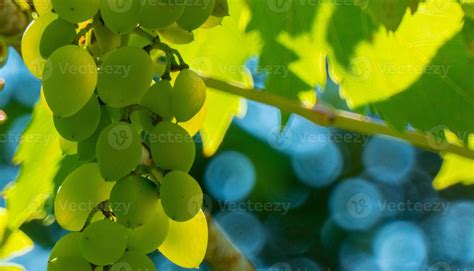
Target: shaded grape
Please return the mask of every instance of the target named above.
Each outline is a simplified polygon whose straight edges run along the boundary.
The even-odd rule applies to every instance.
[[[87,218],[92,210],[100,203],[108,199],[114,183],[107,183],[100,174],[98,164],[92,163],[83,165],[72,172],[63,182],[58,191],[54,204],[55,215],[58,222],[63,228],[72,231],[78,231],[82,229]]]
[[[96,155],[96,147],[98,138],[101,132],[111,123],[111,119],[108,111],[105,106],[101,106],[100,120],[97,128],[92,136],[83,141],[77,143],[77,152],[80,158],[87,161],[95,159]]]
[[[125,0],[121,1],[111,0],[101,0],[100,10],[102,18],[108,28],[114,32],[122,34],[132,32],[138,24],[138,20],[140,12],[141,6],[142,1],[132,0]]]
[[[128,250],[141,252],[147,254],[157,249],[164,241],[168,233],[169,227],[169,218],[165,213],[160,202],[155,209],[155,210],[149,213],[150,220],[142,226],[134,229],[127,229],[128,236],[127,245]]]
[[[80,244],[80,248],[83,255],[89,262],[98,265],[107,265],[115,263],[125,253],[127,241],[126,228],[119,224],[108,220],[102,220],[90,224],[84,231]]]
[[[43,90],[48,105],[55,115],[61,117],[68,117],[73,115],[86,105],[92,96],[97,84],[97,70],[95,62],[91,55],[84,49],[75,45],[67,45],[56,50],[50,57],[46,65],[45,71],[43,74]]]
[[[97,87],[100,98],[109,106],[119,108],[139,103],[142,97],[151,85],[153,74],[153,64],[148,54],[142,49],[135,47],[124,47],[113,51],[106,55],[100,69]]]
[[[229,7],[228,0],[215,0],[215,3],[214,8],[212,12],[212,15],[216,17],[222,17],[229,16]]]
[[[113,271],[120,271],[124,270],[131,271],[157,271],[152,261],[149,257],[144,254],[129,251],[124,254],[115,264],[113,264],[110,270]]]
[[[68,44],[72,44],[76,37],[76,31],[74,25],[60,18],[58,18],[49,24],[44,30],[39,44],[41,55],[46,59],[57,49]]]
[[[207,20],[201,27],[201,28],[208,29],[216,27],[222,25],[222,24],[224,17],[222,17],[210,16]]]
[[[106,26],[104,24],[101,20],[96,20],[92,23],[94,24],[93,32],[94,30],[94,35],[101,50],[101,55],[108,52],[116,49],[120,47],[121,41],[121,36],[118,34],[113,32]]]
[[[48,271],[66,271],[64,270],[73,271],[92,271],[92,267],[91,264],[81,257],[59,257],[61,258],[56,258],[48,262]]]
[[[166,0],[159,0],[155,1],[143,1],[141,10],[139,18],[139,22],[143,27],[153,29],[162,28],[167,26],[177,21],[183,14],[185,7],[184,0],[176,0],[172,1]]]
[[[157,114],[166,120],[171,120],[173,117],[171,106],[172,106],[172,100],[173,88],[170,82],[166,80],[161,80],[149,88],[148,90],[142,98],[140,104],[145,107],[152,111],[153,113]]]
[[[198,113],[204,104],[206,99],[206,87],[202,79],[194,72],[190,70],[182,70],[179,74],[175,82],[172,98],[172,110],[173,114],[179,122],[183,122],[188,120]]]
[[[171,43],[178,44],[186,44],[190,43],[194,41],[194,35],[192,32],[182,29],[178,24],[174,23],[158,31],[161,36],[166,40]]]
[[[67,257],[82,257],[82,253],[79,247],[82,236],[82,232],[73,232],[67,234],[60,239],[54,246],[51,252],[49,259],[51,260],[56,258]]]
[[[51,0],[55,12],[62,18],[67,21],[71,23],[79,23],[87,20],[93,17],[99,10],[100,0]]]
[[[193,140],[186,130],[178,125],[168,122],[160,122],[149,135],[149,140],[153,159],[159,168],[167,170],[178,170],[188,172],[191,168],[193,164],[195,156],[195,145]]]
[[[54,124],[57,130],[61,136],[68,140],[78,142],[86,139],[92,135],[96,130],[99,124],[101,115],[99,101],[94,95],[90,100],[80,111],[73,115],[69,117],[63,118],[54,116]]]
[[[127,175],[136,168],[141,159],[142,150],[141,139],[138,133],[132,128],[130,124],[122,122],[112,123],[102,131],[97,141],[96,150],[96,156],[102,176],[109,181],[116,181]]]
[[[159,201],[157,189],[155,184],[148,180],[137,176],[131,175],[119,180],[111,191],[110,200],[110,204],[119,222],[129,228],[135,228],[143,225],[149,221],[150,215],[157,207]]]
[[[215,0],[210,0],[208,1],[190,1],[186,2],[186,6],[183,14],[177,22],[182,28],[186,30],[191,31],[198,28],[205,23],[212,13],[214,9],[215,5]]]
[[[202,206],[203,202],[203,194],[199,185],[195,179],[186,173],[179,171],[172,171],[165,176],[160,189],[161,202],[165,213],[172,219],[179,222],[187,221],[194,217],[198,213]]]

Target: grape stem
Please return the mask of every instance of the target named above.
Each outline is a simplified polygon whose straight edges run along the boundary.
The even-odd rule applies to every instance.
[[[385,135],[397,138],[408,142],[411,144],[435,153],[452,153],[470,159],[474,159],[474,150],[458,145],[447,142],[440,143],[436,141],[435,136],[429,133],[424,133],[416,131],[398,131],[392,128],[383,121],[375,120],[365,116],[351,112],[333,109],[320,104],[318,104],[311,108],[304,107],[299,102],[290,100],[268,92],[245,88],[236,84],[231,84],[214,78],[202,77],[208,87],[221,91],[280,108],[285,111],[297,114],[309,120],[318,125],[329,127],[333,127],[349,131],[373,135]]]
[[[74,41],[73,40],[73,44],[79,44],[80,41],[82,37],[88,33],[93,27],[93,24],[91,23],[89,23],[79,31],[76,35],[76,37]]]
[[[115,216],[112,211],[109,205],[109,201],[107,200],[105,200],[97,205],[94,209],[92,209],[88,216],[86,221],[82,229],[81,228],[81,232],[85,230],[91,223],[93,218],[98,211],[101,211],[105,217],[109,219],[114,217]]]

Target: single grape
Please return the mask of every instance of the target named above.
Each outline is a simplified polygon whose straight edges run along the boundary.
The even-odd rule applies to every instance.
[[[171,43],[178,44],[186,44],[190,43],[194,41],[194,34],[191,32],[183,29],[176,23],[174,23],[158,31],[161,36],[166,40]]]
[[[44,30],[40,40],[40,52],[42,56],[46,59],[56,50],[61,47],[70,44],[72,44],[76,37],[76,31],[74,25],[60,18],[58,18],[49,24]]]
[[[33,5],[37,13],[41,16],[47,13],[50,13],[53,9],[52,5],[51,0],[33,0]]]
[[[215,5],[213,11],[212,10],[212,15],[216,17],[222,17],[229,16],[229,7],[228,0],[215,0]]]
[[[173,114],[178,121],[182,122],[186,121],[190,119],[197,114],[204,104],[206,99],[206,87],[203,81],[197,74],[190,70],[185,70],[180,72],[175,82],[172,98],[172,108]]]
[[[59,258],[55,258],[48,262],[48,271],[66,271],[64,270],[71,271],[92,271],[92,267],[91,264],[81,257],[61,257]]]
[[[138,112],[137,110],[139,121],[139,122],[144,131],[149,132],[151,132],[154,128],[155,127],[154,124],[155,118],[153,114],[153,113],[148,110],[139,110]]]
[[[82,229],[87,218],[92,210],[100,203],[108,199],[114,183],[107,183],[100,174],[98,164],[92,163],[83,165],[72,172],[63,182],[58,191],[54,204],[55,215],[58,222],[64,229],[71,231],[78,231]]]
[[[94,31],[94,35],[101,50],[101,55],[108,52],[116,49],[120,47],[121,41],[121,36],[118,34],[113,32],[106,26],[104,24],[101,20],[95,20],[93,24],[94,24],[93,31]]]
[[[158,0],[154,1],[142,1],[142,6],[139,18],[139,22],[143,27],[152,29],[156,29],[165,27],[177,21],[183,14],[185,7],[185,0],[176,0],[172,1],[166,0]]]
[[[89,161],[95,159],[96,155],[96,147],[98,138],[101,132],[111,123],[111,119],[108,111],[105,106],[101,106],[100,120],[97,128],[92,136],[83,141],[77,142],[77,152],[79,156],[82,160]]]
[[[67,21],[71,23],[78,23],[83,22],[93,17],[99,10],[100,0],[51,0],[55,12],[62,18]]]
[[[80,111],[73,115],[69,117],[63,118],[54,116],[54,124],[57,130],[61,136],[68,140],[76,142],[85,140],[91,136],[96,130],[99,124],[101,116],[100,105],[97,97],[93,96],[90,100]]]
[[[157,125],[149,135],[148,140],[149,140],[153,159],[159,168],[167,170],[179,170],[187,173],[191,168],[194,162],[195,156],[195,145],[192,138],[185,129],[176,124],[163,121]]]
[[[84,231],[80,244],[80,248],[83,255],[88,261],[96,265],[109,265],[115,263],[125,253],[127,241],[127,233],[126,228],[119,224],[109,220],[102,220],[90,224]]]
[[[155,84],[151,87],[149,89],[142,98],[140,104],[166,120],[172,120],[173,117],[171,108],[172,102],[172,95],[173,89],[170,82],[167,80],[161,80]]]
[[[134,170],[141,160],[142,147],[141,143],[141,139],[138,133],[132,128],[130,124],[122,122],[113,123],[102,131],[97,141],[96,150],[96,156],[102,176],[109,181],[115,181],[124,177]]]
[[[52,22],[58,18],[57,14],[53,13],[46,13],[37,19],[32,21],[27,28],[24,33],[21,42],[21,50],[23,59],[25,64],[34,76],[38,78],[42,78],[44,68],[46,61],[42,56],[40,50],[40,44],[43,33],[47,26]]]
[[[135,251],[147,254],[152,252],[158,248],[164,241],[168,233],[169,225],[169,218],[165,213],[160,202],[153,212],[149,213],[150,217],[150,220],[142,226],[134,229],[128,229],[127,232],[128,237],[127,244],[127,248],[131,251]]]
[[[199,185],[195,179],[186,173],[179,171],[172,171],[166,175],[160,189],[160,194],[163,208],[168,216],[175,221],[182,222],[187,221],[194,217],[198,213],[202,206],[203,202],[203,194]]]
[[[210,16],[206,22],[200,27],[204,29],[209,29],[222,25],[222,24],[224,17],[222,17]]]
[[[130,175],[118,181],[112,190],[110,197],[110,204],[119,222],[129,228],[136,228],[141,226],[148,222],[150,218],[150,214],[156,209],[159,202],[158,192],[155,184],[148,180],[138,176]]]
[[[99,76],[97,87],[100,98],[109,106],[119,108],[139,103],[142,97],[151,85],[153,74],[153,64],[148,54],[142,49],[135,47],[124,47],[111,52],[105,58],[101,66]]]
[[[58,49],[50,56],[43,74],[43,90],[48,105],[55,115],[59,117],[68,117],[73,115],[86,105],[92,96],[97,84],[97,69],[93,57],[84,49],[75,45],[68,45]]]
[[[132,32],[138,24],[138,20],[140,12],[141,6],[142,1],[138,0],[124,0],[120,1],[114,0],[101,0],[100,10],[102,18],[108,28],[114,32],[122,34]]]
[[[214,9],[215,5],[215,0],[209,0],[207,1],[188,1],[183,14],[177,22],[182,28],[186,30],[191,31],[198,28],[205,23],[212,13]]]
[[[50,255],[49,260],[52,260],[56,258],[69,257],[82,257],[82,253],[79,247],[80,241],[82,237],[82,232],[71,232],[62,237],[54,246],[52,250]]]
[[[129,251],[124,254],[115,264],[113,264],[110,270],[113,271],[120,271],[124,270],[131,271],[157,271],[152,261],[149,257],[144,254]]]

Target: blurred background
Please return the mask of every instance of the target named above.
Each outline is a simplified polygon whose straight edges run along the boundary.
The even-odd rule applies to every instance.
[[[474,270],[474,188],[467,186],[454,186],[440,192],[434,190],[431,184],[441,165],[439,156],[394,139],[378,136],[370,136],[318,126],[297,115],[291,115],[284,130],[280,133],[281,119],[278,109],[248,100],[246,116],[234,120],[218,153],[210,158],[199,156],[190,174],[200,181],[206,194],[205,207],[235,246],[252,261],[258,270],[289,271],[345,270],[350,271],[395,270],[437,270],[441,271]],[[40,91],[40,82],[31,75],[14,49],[10,48],[6,64],[0,68],[0,77],[7,82],[0,94],[0,108],[8,113],[8,120],[0,126],[0,189],[7,189],[18,173],[18,167],[13,164],[12,159],[22,134],[30,119],[32,108],[38,99]],[[28,271],[45,270],[49,252],[54,244],[64,233],[50,215],[46,220],[30,222],[22,226],[22,230],[35,241],[32,251],[9,260],[23,266]],[[339,95],[339,88],[328,75],[328,83],[325,89],[316,89],[319,102],[340,109],[349,110]],[[252,57],[246,65],[254,80],[254,87],[264,89],[266,75],[258,72],[258,59]],[[157,253],[153,257],[159,271],[182,270]],[[204,263],[200,270],[212,270]],[[377,120],[368,108],[365,113]],[[5,205],[3,196],[0,200],[1,208]]]

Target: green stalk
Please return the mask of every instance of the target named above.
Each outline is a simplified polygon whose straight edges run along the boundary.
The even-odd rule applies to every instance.
[[[451,153],[468,158],[474,159],[474,150],[458,145],[447,142],[437,145],[430,142],[435,142],[435,136],[414,131],[407,131],[401,132],[394,129],[383,122],[373,120],[365,116],[347,111],[337,110],[321,105],[317,105],[312,108],[305,108],[299,102],[286,99],[280,96],[264,91],[258,91],[254,89],[248,89],[219,80],[211,78],[202,77],[208,87],[224,92],[239,96],[276,107],[288,112],[297,114],[321,126],[333,127],[345,130],[372,135],[385,135],[397,138],[406,141],[415,146],[437,153]]]

